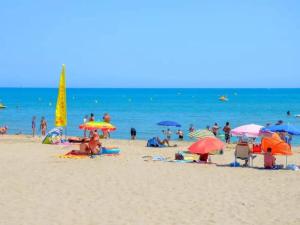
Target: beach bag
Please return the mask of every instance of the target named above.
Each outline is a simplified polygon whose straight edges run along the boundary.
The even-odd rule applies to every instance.
[[[182,154],[178,153],[176,153],[175,156],[175,160],[184,160],[184,156]]]

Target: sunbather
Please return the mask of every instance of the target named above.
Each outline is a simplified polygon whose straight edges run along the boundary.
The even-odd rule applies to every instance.
[[[77,154],[86,154],[90,155],[95,154],[99,154],[101,146],[101,142],[99,140],[99,136],[97,132],[98,131],[92,131],[92,136],[89,141],[88,143],[85,143],[83,138],[83,142],[80,145],[80,150],[73,150],[72,153]]]
[[[168,144],[167,145],[169,148],[170,146],[169,141],[166,139],[161,140],[159,137],[156,137],[158,143],[162,145]]]

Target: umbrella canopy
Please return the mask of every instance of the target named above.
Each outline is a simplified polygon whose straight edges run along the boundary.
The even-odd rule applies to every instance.
[[[190,152],[200,154],[204,154],[213,152],[222,150],[224,147],[224,143],[220,140],[214,137],[206,137],[206,138],[198,140],[198,141],[194,143],[188,148]]]
[[[300,130],[299,128],[288,124],[287,125],[281,124],[283,125],[276,125],[267,127],[262,129],[264,131],[281,132],[287,132],[288,134],[295,135],[300,135]]]
[[[164,126],[170,126],[181,127],[181,125],[174,121],[162,121],[158,123],[157,124],[157,125]]]
[[[80,129],[85,130],[92,130],[99,129],[105,131],[112,131],[116,130],[116,127],[109,123],[101,121],[102,122],[90,121],[92,122],[88,122],[79,126]]]
[[[272,148],[272,154],[277,155],[292,155],[292,153],[290,145],[285,142],[280,138],[278,134],[274,133],[271,137],[266,137],[262,139],[261,143],[261,147],[264,152],[266,152],[268,148]]]
[[[253,124],[247,124],[233,129],[232,131],[231,129],[231,134],[234,136],[239,136],[254,137],[258,137],[260,134],[260,130],[264,127],[259,125]]]
[[[61,142],[63,132],[63,128],[61,127],[58,127],[51,129],[46,135],[42,141],[43,144],[55,144]]]
[[[189,133],[189,137],[192,138],[202,139],[206,137],[214,137],[214,135],[211,131],[207,130],[197,130]]]

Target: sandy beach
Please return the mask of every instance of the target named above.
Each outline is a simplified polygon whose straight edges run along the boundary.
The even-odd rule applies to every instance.
[[[66,146],[44,145],[37,139],[33,139],[28,136],[0,136],[0,160],[1,164],[0,197],[0,212],[1,224],[11,225],[40,224],[46,225],[61,224],[67,225],[122,224],[160,224],[164,225],[179,224],[295,224],[300,224],[300,216],[298,206],[300,202],[300,172],[283,170],[271,171],[254,168],[231,168],[225,165],[233,161],[233,146],[227,148],[224,155],[212,156],[213,165],[144,161],[143,156],[160,155],[174,158],[174,153],[187,148],[190,144],[186,142],[177,142],[178,147],[155,149],[145,147],[145,141],[109,140],[102,141],[107,146],[119,146],[123,152],[118,156],[106,156],[94,158],[76,159],[58,158],[56,155],[65,153],[78,146]],[[295,154],[288,158],[288,163],[300,164],[300,148],[293,148]],[[262,157],[258,156],[254,161],[254,167],[262,167]],[[285,156],[277,158],[278,163],[285,164]]]

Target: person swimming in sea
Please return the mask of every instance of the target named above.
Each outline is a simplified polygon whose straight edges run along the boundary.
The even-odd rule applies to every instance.
[[[287,111],[287,116],[291,116],[291,112],[289,111]]]

